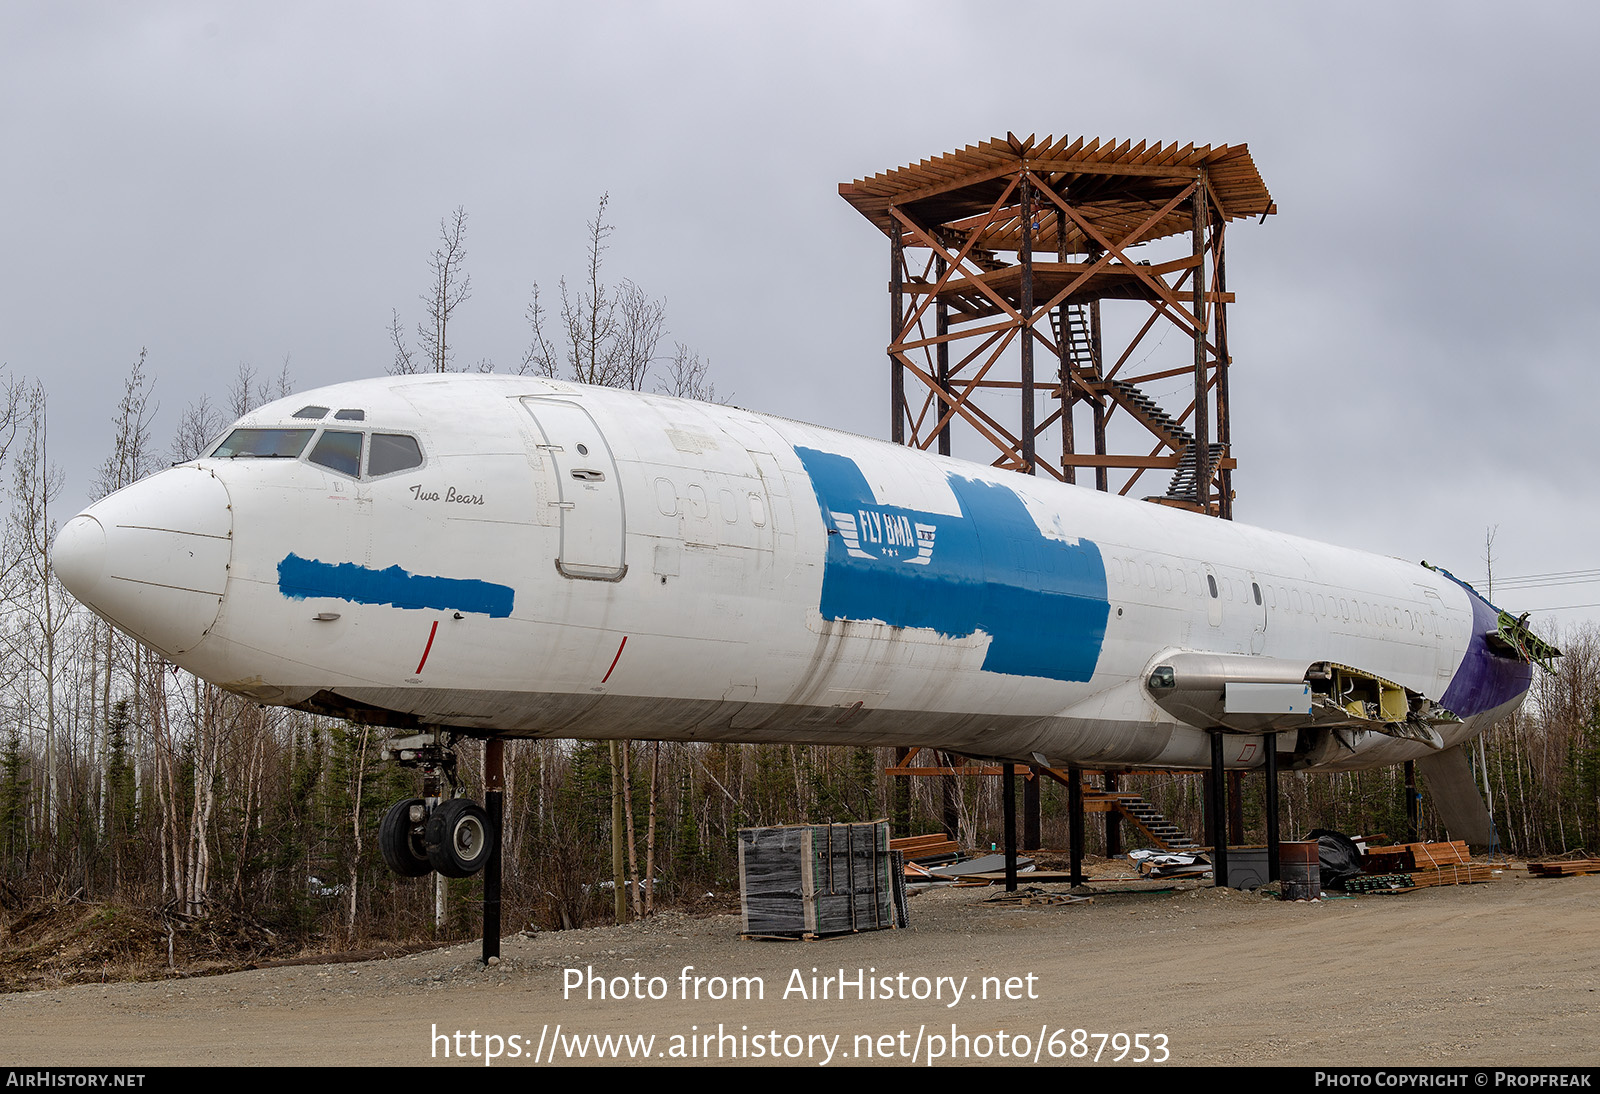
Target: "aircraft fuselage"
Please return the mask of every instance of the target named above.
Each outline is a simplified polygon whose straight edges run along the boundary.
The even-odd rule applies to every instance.
[[[928,745],[971,755],[1096,766],[1206,767],[1211,727],[1174,715],[1151,694],[1151,671],[1177,654],[1213,654],[1239,680],[1257,666],[1329,663],[1358,668],[1452,713],[1433,744],[1361,728],[1309,726],[1279,734],[1279,750],[1301,766],[1362,767],[1414,758],[1468,738],[1522,701],[1532,668],[1484,645],[1492,610],[1458,582],[1424,567],[731,408],[531,378],[427,376],[346,383],[271,403],[243,417],[209,455],[150,477],[95,504],[63,528],[54,558],[66,587],[97,612],[193,673],[250,698],[406,728],[448,727],[468,735]],[[1235,731],[1226,746],[1231,767],[1261,763],[1264,737]]]

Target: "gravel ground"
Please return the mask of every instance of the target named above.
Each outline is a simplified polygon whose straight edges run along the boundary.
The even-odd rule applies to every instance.
[[[463,1065],[511,1067],[550,1062],[594,1062],[605,1046],[589,1037],[655,1037],[606,1052],[603,1063],[785,1063],[794,1065],[1086,1063],[1099,1047],[1102,1065],[1122,1051],[1121,1066],[1235,1064],[1332,1065],[1600,1065],[1600,876],[1541,881],[1510,870],[1494,883],[1294,904],[1226,890],[1108,893],[1074,904],[991,903],[992,889],[942,890],[913,897],[910,928],[808,943],[740,941],[738,918],[664,915],[642,924],[507,938],[498,964],[485,968],[476,944],[360,964],[287,967],[154,983],[101,985],[0,996],[0,1060],[9,1065]]]

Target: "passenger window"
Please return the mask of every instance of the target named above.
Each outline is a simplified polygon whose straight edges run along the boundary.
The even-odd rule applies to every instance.
[[[358,432],[329,431],[322,434],[308,457],[310,462],[353,477],[359,477],[361,450],[363,434]]]
[[[655,482],[658,511],[663,515],[668,517],[675,516],[677,511],[677,498],[674,484],[668,478],[658,477]]]
[[[374,433],[371,438],[368,460],[367,473],[369,477],[377,477],[419,466],[423,463],[423,456],[416,438],[406,435]]]
[[[708,518],[709,508],[704,488],[697,484],[690,484],[687,489],[688,507],[694,518],[703,520]]]

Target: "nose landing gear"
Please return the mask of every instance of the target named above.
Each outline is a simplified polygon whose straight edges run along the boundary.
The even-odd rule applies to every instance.
[[[441,743],[436,731],[388,741],[382,757],[423,771],[424,797],[398,801],[388,810],[379,828],[379,848],[387,865],[399,876],[418,877],[434,871],[451,878],[467,878],[483,869],[496,847],[498,832],[484,808],[469,799],[455,797],[457,757],[451,743]],[[440,795],[440,775],[449,783],[450,796]]]
[[[486,964],[499,957],[501,872],[499,836],[502,822],[504,783],[504,743],[494,738],[485,743],[484,764],[486,808],[468,799],[455,797],[457,759],[451,741],[440,742],[440,732],[434,731],[388,741],[381,758],[423,770],[423,797],[403,800],[390,807],[380,825],[378,837],[381,854],[392,871],[403,877],[420,877],[432,871],[449,878],[463,878],[484,872],[484,903],[483,958]],[[450,783],[450,797],[440,795],[440,774]]]

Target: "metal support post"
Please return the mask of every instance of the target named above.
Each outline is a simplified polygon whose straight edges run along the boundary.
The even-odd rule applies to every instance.
[[[1017,837],[1015,817],[1015,765],[1007,762],[1003,767],[1004,852],[1005,862],[1006,892],[1015,892],[1017,888]]]
[[[1408,842],[1417,842],[1420,838],[1420,796],[1417,789],[1415,762],[1409,760],[1404,762],[1404,772],[1407,820],[1409,825]]]
[[[1211,730],[1211,777],[1209,781],[1212,854],[1214,870],[1214,886],[1226,888],[1227,868],[1227,781],[1224,768],[1223,731]]]
[[[1210,485],[1209,423],[1206,328],[1205,319],[1205,238],[1207,203],[1205,175],[1202,168],[1191,202],[1191,228],[1192,252],[1197,263],[1194,268],[1192,302],[1195,326],[1194,343],[1194,405],[1193,428],[1196,475],[1196,500],[1204,513],[1209,511]]]
[[[1035,442],[1035,415],[1034,334],[1032,327],[1034,320],[1034,286],[1032,244],[1033,195],[1030,183],[1024,178],[1020,185],[1021,245],[1019,260],[1021,271],[1020,308],[1024,323],[1021,335],[1021,457],[1023,466],[1019,469],[1025,474],[1034,474],[1036,461]]]
[[[1024,850],[1035,851],[1041,847],[1041,780],[1038,776],[1036,770],[1030,765],[1023,784],[1023,837],[1022,846]]]
[[[484,868],[484,888],[482,958],[485,964],[500,957],[502,866],[502,838],[504,786],[504,741],[495,737],[486,742],[484,752],[485,809],[492,841],[490,856]]]
[[[1068,767],[1069,781],[1070,864],[1070,883],[1075,886],[1084,884],[1082,865],[1084,837],[1084,804],[1082,792],[1082,768],[1070,763]]]
[[[891,241],[891,346],[901,342],[904,319],[902,266],[903,268],[903,244],[901,235],[897,230]],[[892,349],[889,354],[891,373],[891,440],[897,444],[905,444],[905,420],[904,367]]]
[[[1266,749],[1265,758],[1265,800],[1268,853],[1268,881],[1277,881],[1281,879],[1280,866],[1279,797],[1277,745],[1277,733],[1265,734]]]

